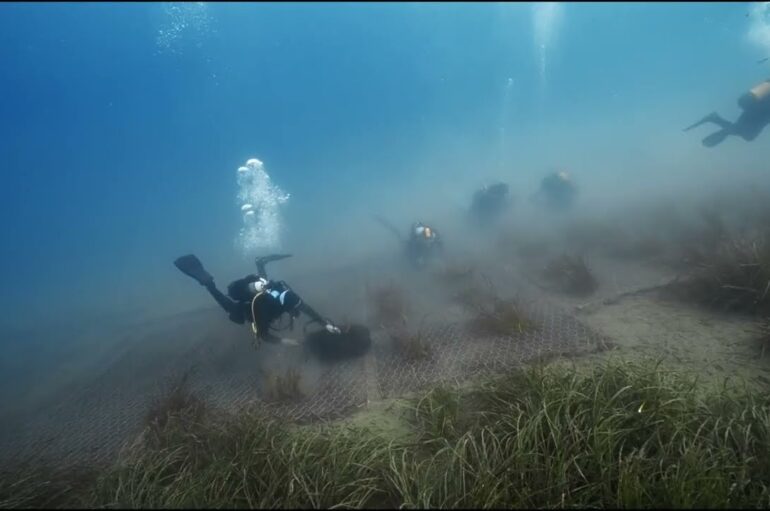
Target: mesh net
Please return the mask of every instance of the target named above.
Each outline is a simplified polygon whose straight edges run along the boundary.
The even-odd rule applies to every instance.
[[[475,335],[468,326],[469,314],[451,313],[452,322],[440,317],[420,328],[418,351],[399,348],[384,327],[372,332],[373,349],[365,356],[332,364],[313,364],[313,370],[304,370],[294,383],[297,390],[293,395],[275,397],[271,386],[287,386],[287,373],[291,368],[313,363],[300,348],[293,348],[294,358],[282,366],[274,362],[272,375],[256,369],[244,350],[244,333],[230,344],[210,335],[177,356],[152,356],[140,345],[129,351],[107,371],[57,403],[26,419],[23,428],[6,433],[1,452],[5,461],[41,457],[59,462],[85,462],[104,461],[114,456],[124,444],[142,431],[149,408],[153,401],[162,397],[183,374],[187,374],[191,391],[215,406],[232,410],[245,407],[255,407],[273,416],[303,423],[344,417],[372,401],[400,396],[440,383],[456,382],[482,375],[490,375],[545,356],[583,353],[608,347],[608,341],[575,318],[552,305],[542,302],[524,307],[523,311],[533,324],[531,328],[500,336]],[[292,349],[281,345],[273,351]]]

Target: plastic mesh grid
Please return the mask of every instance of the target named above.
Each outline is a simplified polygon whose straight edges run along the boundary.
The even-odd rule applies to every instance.
[[[382,397],[394,397],[435,384],[463,380],[477,376],[500,373],[526,362],[550,355],[578,354],[608,347],[609,341],[574,318],[549,305],[538,304],[521,308],[534,327],[503,336],[481,336],[471,333],[465,321],[434,325],[424,330],[423,338],[430,347],[425,357],[417,360],[409,359],[383,343],[375,345],[374,353],[377,369],[377,383]]]
[[[80,391],[32,418],[22,431],[0,445],[0,454],[4,460],[40,457],[61,462],[89,462],[106,460],[115,455],[122,445],[140,432],[150,404],[166,392],[170,383],[184,373],[189,373],[191,390],[216,406],[231,409],[255,407],[271,415],[299,422],[311,422],[342,417],[363,406],[370,400],[400,396],[431,385],[497,373],[548,354],[574,354],[601,349],[607,345],[607,340],[571,316],[548,304],[538,303],[523,309],[536,328],[505,336],[474,336],[466,326],[467,315],[453,314],[454,321],[437,321],[422,328],[423,339],[431,347],[426,358],[410,359],[394,348],[386,331],[381,329],[373,333],[373,348],[366,357],[320,367],[307,395],[285,402],[275,402],[266,397],[263,377],[247,365],[223,371],[205,342],[198,344],[179,357],[157,359],[150,363],[139,349],[130,352],[119,362]]]

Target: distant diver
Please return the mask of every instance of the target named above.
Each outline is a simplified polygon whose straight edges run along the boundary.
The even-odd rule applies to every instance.
[[[770,78],[753,88],[738,99],[738,104],[743,111],[736,121],[732,123],[724,119],[715,112],[708,114],[704,118],[683,130],[687,131],[706,123],[713,123],[719,126],[720,130],[704,138],[701,143],[707,147],[713,147],[724,141],[727,136],[732,135],[737,136],[747,141],[753,141],[770,122]]]
[[[443,241],[437,230],[420,222],[416,222],[412,224],[408,237],[404,239],[396,228],[383,218],[376,216],[374,218],[395,235],[404,248],[404,252],[406,257],[414,268],[421,269],[427,266],[430,262],[443,254]]]
[[[213,277],[208,273],[195,255],[189,254],[178,258],[173,262],[177,268],[206,288],[215,300],[229,315],[230,320],[241,325],[248,319],[251,323],[253,332],[257,340],[261,340],[272,343],[280,343],[282,339],[271,332],[272,324],[284,314],[288,314],[292,321],[302,313],[310,317],[311,321],[322,325],[329,334],[341,334],[340,329],[331,322],[321,316],[304,302],[284,281],[268,280],[265,267],[267,263],[290,257],[287,253],[256,258],[257,273],[234,281],[228,285],[227,296],[216,288]]]
[[[437,230],[420,222],[417,222],[412,224],[406,246],[407,256],[414,266],[418,268],[424,267],[432,260],[439,256],[443,253],[443,245],[442,240]]]
[[[532,196],[533,201],[541,204],[554,211],[563,211],[571,208],[575,201],[577,192],[574,182],[568,172],[562,171],[558,172],[553,172],[545,176],[541,181],[540,187],[536,193]]]
[[[500,217],[500,216],[510,202],[508,185],[501,182],[489,185],[485,185],[482,189],[478,190],[474,193],[471,205],[470,212],[471,219],[479,225],[487,225]]]

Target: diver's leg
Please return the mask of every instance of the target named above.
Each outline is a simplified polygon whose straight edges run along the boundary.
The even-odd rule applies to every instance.
[[[238,323],[242,323],[243,320],[239,321],[236,319],[243,314],[239,314],[240,310],[237,303],[233,301],[216,288],[212,281],[212,283],[205,286],[208,291],[217,303],[228,313],[229,313],[232,320]]]
[[[736,128],[739,122],[732,123],[724,119],[715,112],[712,112],[701,120],[685,129],[684,132],[702,124],[710,122],[715,124],[721,128],[720,130],[702,139],[702,144],[706,147],[713,147],[723,142],[730,134],[736,134]],[[743,113],[740,119],[743,118]]]
[[[742,113],[734,125],[733,133],[746,141],[752,141],[761,133],[768,122],[767,116],[747,111]]]
[[[230,315],[230,319],[237,323],[243,323],[242,314],[236,302],[231,300],[216,288],[213,277],[207,272],[196,256],[192,254],[179,257],[174,261],[174,265],[181,271],[195,280],[200,284],[205,287],[219,305]]]
[[[685,128],[683,131],[688,131],[703,124],[708,123],[713,123],[724,129],[729,129],[733,124],[727,121],[718,114],[716,112],[712,112],[700,120],[693,124]]]

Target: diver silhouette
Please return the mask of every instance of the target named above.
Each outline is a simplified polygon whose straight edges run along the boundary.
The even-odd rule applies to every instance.
[[[721,143],[730,135],[737,136],[747,141],[753,141],[770,122],[770,78],[753,88],[738,99],[738,104],[743,110],[736,121],[731,123],[723,118],[716,112],[712,112],[697,122],[687,127],[682,131],[688,131],[703,124],[710,123],[716,124],[720,130],[707,136],[702,140],[702,144],[707,147],[713,147]]]
[[[173,262],[177,268],[206,288],[215,300],[228,314],[231,321],[242,324],[248,320],[257,339],[277,344],[283,340],[270,332],[273,324],[282,315],[287,314],[293,319],[304,313],[313,321],[323,326],[328,333],[339,334],[341,330],[329,320],[323,317],[310,307],[283,281],[268,280],[266,266],[267,262],[277,261],[291,256],[287,254],[279,254],[257,258],[255,263],[259,272],[234,281],[228,285],[227,296],[216,288],[213,277],[208,273],[195,255],[190,254],[178,258]]]

